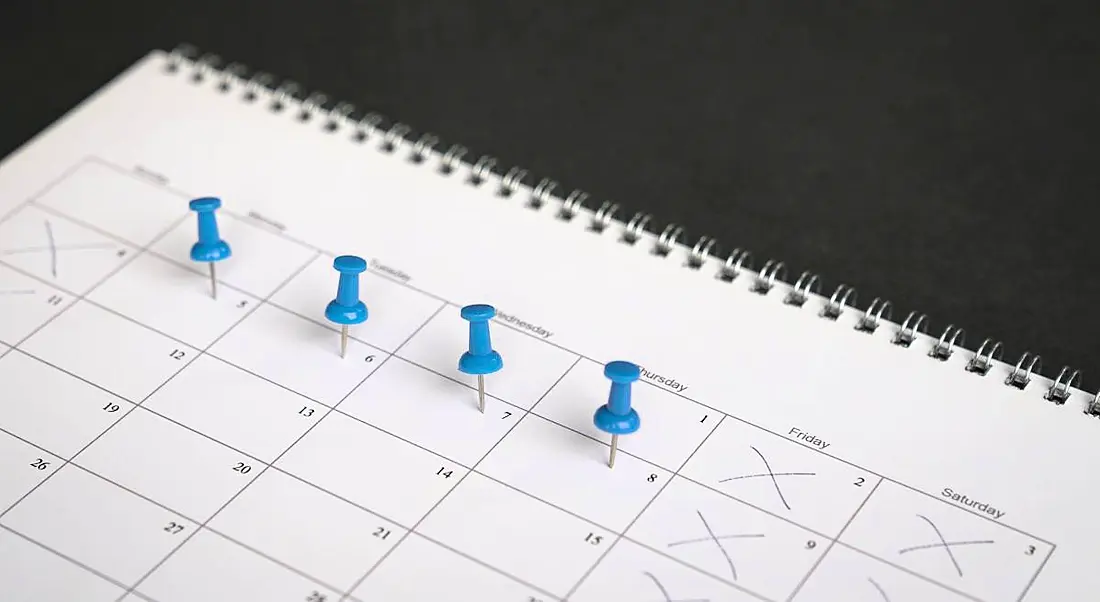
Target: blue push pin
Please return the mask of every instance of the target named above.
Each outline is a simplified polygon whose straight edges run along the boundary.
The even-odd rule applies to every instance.
[[[612,361],[605,366],[604,375],[612,381],[607,404],[598,408],[594,416],[594,423],[597,428],[612,435],[608,466],[613,468],[617,450],[619,434],[635,433],[640,427],[640,416],[631,406],[631,384],[640,378],[640,368],[631,362],[623,361]]]
[[[215,263],[231,257],[231,250],[229,246],[220,236],[216,219],[215,211],[221,207],[221,199],[214,197],[195,198],[189,202],[189,208],[197,213],[198,223],[198,241],[191,247],[190,256],[193,261],[209,263],[210,276],[212,297],[216,299],[216,284]]]
[[[365,271],[367,267],[366,261],[360,257],[349,255],[345,255],[334,258],[333,267],[340,273],[336,297],[326,306],[325,317],[332,322],[342,325],[341,334],[341,358],[345,357],[348,339],[348,331],[349,325],[362,323],[367,320],[368,312],[366,307],[359,297],[359,275]]]
[[[485,398],[484,375],[494,373],[502,368],[503,364],[501,355],[496,351],[492,349],[488,321],[495,317],[495,308],[490,305],[480,304],[464,306],[460,313],[461,317],[469,322],[469,347],[467,352],[463,353],[459,360],[458,368],[462,373],[478,375],[479,410],[484,414],[485,406]]]

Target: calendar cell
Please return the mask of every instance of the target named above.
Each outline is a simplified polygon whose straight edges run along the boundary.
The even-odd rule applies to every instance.
[[[13,602],[23,602],[40,601],[44,602],[78,600],[82,602],[113,602],[125,593],[125,589],[14,533],[0,528],[0,581],[3,585],[3,599]]]
[[[480,602],[551,602],[556,599],[541,592],[481,563],[456,553],[414,533],[409,535],[367,578],[351,595],[363,601],[385,600],[429,600],[443,602],[475,601]]]
[[[666,483],[671,473],[634,457],[620,454],[612,471],[607,464],[608,447],[579,434],[535,416],[528,416],[494,449],[478,467],[479,471],[534,496],[592,520],[608,529],[619,532],[626,528]],[[586,483],[585,487],[574,486],[578,482]]]
[[[339,593],[315,581],[259,555],[208,530],[201,530],[135,589],[159,602],[236,602],[244,600],[261,600],[265,602],[340,602]]]
[[[1017,600],[1053,550],[1051,545],[984,516],[889,481],[883,481],[842,535],[841,542],[960,592],[985,600]]]
[[[791,594],[828,546],[829,540],[755,509],[750,506],[679,477],[675,477],[665,490],[658,496],[626,534],[629,538],[684,562],[728,583],[735,584],[772,600],[784,600]]]
[[[383,517],[404,526],[415,525],[460,479],[467,471],[457,464],[341,414],[334,412],[329,414],[274,464],[285,471]]]
[[[133,404],[17,351],[0,358],[0,390],[5,391],[0,397],[0,427],[47,450],[61,458],[69,458],[131,410]]]
[[[149,254],[143,254],[95,289],[87,298],[93,301],[191,346],[200,349],[207,347],[230,329],[253,309],[258,300],[254,297],[227,287],[221,287],[216,299],[211,296],[208,280],[182,267]]]
[[[599,563],[574,594],[569,598],[571,602],[604,602],[611,600],[648,602],[666,600],[690,600],[698,602],[755,602],[758,598],[625,539],[617,542],[612,550]]]
[[[927,581],[842,545],[835,545],[828,552],[793,599],[793,602],[831,602],[839,599],[848,602],[960,602],[970,599]]]
[[[166,381],[196,355],[196,350],[87,302],[77,302],[74,306],[60,315],[20,345],[21,349],[32,355],[135,403],[142,400]]]
[[[341,410],[362,420],[468,466],[475,465],[519,420],[524,413],[514,406],[498,403],[487,403],[486,414],[477,410],[477,391],[397,358],[391,358],[373,374],[340,405]]]
[[[203,355],[150,397],[142,406],[265,462],[271,462],[324,414],[326,407],[208,355]]]
[[[27,205],[0,224],[0,260],[12,266],[31,274],[45,282],[78,295],[84,294],[130,259],[136,249],[117,240],[52,213],[31,205]]]
[[[211,348],[210,353],[311,399],[331,407],[336,405],[374,370],[386,356],[384,352],[354,340],[349,341],[346,358],[341,358],[339,352],[339,335],[326,328],[276,307],[265,304],[250,315]]]
[[[350,588],[406,533],[403,528],[277,470],[268,470],[210,522],[212,529],[333,586],[342,591]]]
[[[21,498],[62,466],[64,460],[0,430],[0,472],[6,476],[0,483],[0,516]]]
[[[70,464],[60,471],[7,513],[0,521],[9,528],[118,582],[133,583],[154,566],[185,539],[197,525],[181,516],[147,501],[97,476]]]
[[[417,532],[559,597],[563,596],[597,560],[614,539],[614,534],[541,501],[475,473],[469,475],[439,506],[426,517]],[[548,563],[546,558],[556,558],[555,563]]]
[[[367,322],[350,326],[349,333],[352,337],[389,352],[394,351],[432,316],[444,304],[433,297],[373,273],[370,267],[360,277],[360,294],[370,313]],[[319,256],[272,297],[273,303],[332,329],[337,329],[323,317],[324,307],[335,297],[338,275],[332,265],[334,260],[328,256]]]
[[[218,263],[216,273],[219,280],[259,298],[266,298],[315,255],[314,251],[303,245],[271,232],[249,218],[236,216],[223,209],[218,212],[219,233],[230,245],[233,254],[229,259]],[[190,248],[196,242],[196,223],[191,220],[184,220],[150,247],[151,251],[170,261],[175,262],[201,276],[208,276],[207,265],[189,261]]]
[[[91,161],[85,163],[37,199],[36,203],[52,208],[61,213],[128,241],[135,246],[143,247],[188,215],[187,199],[163,187],[117,167]]]
[[[677,471],[706,438],[720,421],[722,415],[692,401],[641,381],[632,387],[632,406],[641,416],[643,429],[619,439],[620,449],[671,471]],[[609,382],[603,373],[604,366],[584,358],[549,392],[536,408],[535,413],[602,441],[610,441],[610,436],[595,427],[593,417],[595,409],[607,402]]]
[[[150,412],[137,409],[76,457],[73,462],[141,495],[166,506],[196,521],[206,520],[261,471],[264,465],[225,446],[186,429]],[[195,487],[195,483],[204,483],[202,488]]]
[[[835,537],[855,513],[879,481],[878,477],[861,469],[735,419],[725,419],[682,470],[681,474],[731,496],[830,537]]]
[[[494,321],[490,323],[490,334],[493,347],[501,354],[504,362],[504,369],[485,377],[487,394],[524,409],[531,409],[571,367],[577,359],[576,355]],[[401,349],[398,355],[454,380],[476,387],[476,376],[460,373],[457,368],[459,356],[467,349],[469,341],[469,324],[460,317],[460,308],[450,304],[440,312]]]
[[[75,299],[72,295],[62,292],[0,263],[0,344],[15,345],[69,306]]]

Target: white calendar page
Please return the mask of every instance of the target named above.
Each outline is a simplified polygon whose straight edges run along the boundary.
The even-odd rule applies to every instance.
[[[1088,395],[1076,389],[1063,407],[1042,400],[1050,382],[1037,377],[1022,391],[1002,384],[1012,367],[997,363],[985,377],[963,370],[970,353],[960,349],[942,363],[927,357],[934,339],[921,336],[907,349],[889,343],[898,326],[884,322],[872,335],[854,330],[859,311],[849,307],[834,322],[818,316],[824,300],[815,296],[800,308],[782,303],[787,284],[754,294],[749,271],[730,282],[715,278],[717,260],[686,270],[686,249],[656,257],[649,234],[633,246],[620,243],[621,224],[594,235],[588,211],[567,222],[555,218],[559,197],[532,211],[529,187],[501,198],[498,176],[472,186],[468,164],[444,176],[437,153],[416,164],[406,143],[384,153],[377,133],[358,143],[347,124],[328,132],[320,116],[303,123],[296,105],[276,114],[267,95],[246,103],[239,86],[219,92],[216,77],[194,83],[191,67],[169,74],[167,55],[155,52],[0,166],[0,590],[5,601],[465,601],[505,602],[594,601],[1066,601],[1100,588],[1096,474],[1100,468],[1100,425],[1081,412]],[[601,365],[616,358],[637,362],[648,374],[633,389],[643,428],[623,438],[614,470],[606,466],[610,440],[592,426],[592,414],[608,395]],[[472,302],[497,306],[491,334],[506,368],[487,378],[487,413],[478,413],[472,379],[456,371],[467,333],[458,308]],[[361,286],[371,319],[352,328],[347,359],[338,357],[338,333],[321,312],[336,289],[333,255],[359,253],[371,262]],[[235,255],[218,265],[219,296],[211,299],[205,269],[187,259],[196,228],[186,201],[206,194],[223,198],[220,227]]]

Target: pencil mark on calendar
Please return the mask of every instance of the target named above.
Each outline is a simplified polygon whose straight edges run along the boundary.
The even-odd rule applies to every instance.
[[[744,479],[767,477],[770,479],[780,500],[787,510],[791,510],[791,507],[786,498],[778,482],[777,477],[816,476],[816,473],[808,472],[777,472],[773,471],[766,457],[754,446],[750,446],[750,449],[757,454],[764,466],[766,472],[743,475],[719,480],[720,483]]]
[[[664,585],[659,581],[655,575],[647,571],[643,571],[643,574],[653,582],[663,598],[662,602],[709,602],[709,599],[701,599],[697,598],[691,599],[673,599]]]
[[[696,509],[696,513],[707,533],[707,537],[682,540],[667,544],[667,548],[682,545],[701,543],[705,542],[714,544],[722,555],[729,569],[733,580],[737,581],[737,571],[732,559],[728,551],[723,544],[721,540],[752,538],[763,538],[765,534],[747,534],[725,535],[720,536],[716,534],[700,511]]]
[[[50,254],[51,275],[55,278],[57,277],[57,251],[55,239],[53,233],[52,226],[49,220],[45,220],[45,228]]]
[[[916,516],[926,522],[933,531],[939,541],[935,543],[926,544],[899,549],[898,555],[917,551],[939,549],[943,549],[949,558],[959,577],[963,577],[963,571],[951,547],[975,545],[984,545],[996,543],[992,540],[980,540],[958,541],[948,542],[937,525],[928,518],[919,514]]]
[[[891,602],[889,597],[884,590],[874,579],[869,577],[867,581],[871,584],[881,597],[884,602]]]

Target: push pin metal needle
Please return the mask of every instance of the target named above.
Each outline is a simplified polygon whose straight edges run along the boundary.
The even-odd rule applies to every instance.
[[[328,320],[341,326],[341,359],[346,356],[349,326],[366,321],[368,314],[366,306],[359,298],[359,275],[365,271],[367,267],[366,260],[356,256],[346,255],[335,258],[333,265],[334,269],[340,273],[336,297],[326,305],[325,315]]]
[[[598,408],[594,416],[594,423],[597,428],[612,435],[608,466],[613,468],[617,452],[619,435],[636,432],[640,427],[640,416],[631,406],[631,385],[640,378],[640,368],[631,362],[623,361],[612,361],[605,366],[604,375],[611,381],[611,385],[607,404]]]
[[[190,256],[193,261],[208,263],[209,269],[212,298],[217,299],[217,284],[215,263],[231,257],[231,250],[229,246],[220,236],[215,213],[221,206],[221,200],[214,197],[204,197],[192,200],[189,204],[190,209],[197,213],[198,229],[198,241],[191,247]]]
[[[461,355],[458,368],[462,373],[477,375],[478,386],[479,410],[484,414],[485,408],[485,391],[484,376],[499,371],[503,364],[501,355],[492,348],[488,323],[495,315],[495,308],[485,304],[476,304],[463,307],[460,312],[461,317],[469,322],[469,350]]]

